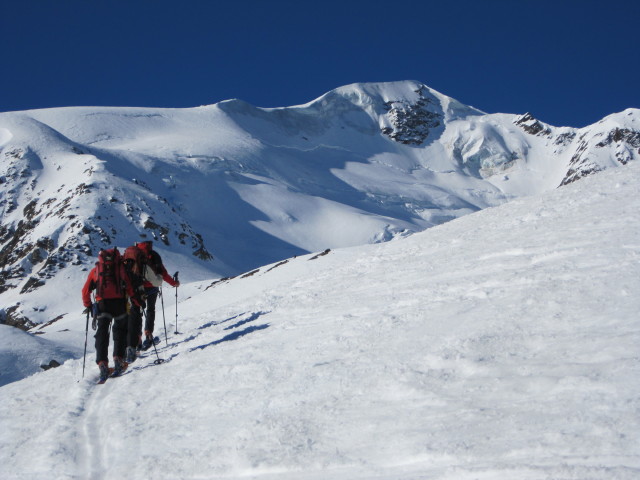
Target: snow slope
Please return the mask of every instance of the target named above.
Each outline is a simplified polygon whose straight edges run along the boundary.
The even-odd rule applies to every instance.
[[[333,250],[322,256],[304,255],[229,280],[193,282],[180,288],[176,331],[174,291],[164,291],[168,336],[157,352],[166,362],[155,366],[153,351],[134,363],[126,375],[96,387],[96,365],[82,378],[82,359],[68,360],[61,367],[0,387],[0,422],[2,426],[0,476],[5,479],[238,478],[299,480],[336,479],[637,479],[640,475],[640,363],[637,350],[640,340],[640,163],[602,172],[559,189],[490,208],[410,236],[385,243]],[[45,328],[43,336],[82,345],[85,322],[78,311]]]
[[[69,359],[77,358],[83,354],[83,348],[79,345],[71,344],[67,345],[28,333],[14,327],[4,325],[0,325],[0,335],[2,339],[0,346],[0,386],[17,381],[41,371],[42,365],[49,365],[52,360],[61,363]]]
[[[55,290],[63,279],[71,292],[78,290],[99,249],[116,245],[123,248],[142,238],[153,239],[171,271],[180,270],[186,282],[233,275],[290,257],[320,250],[388,241],[515,198],[545,192],[599,170],[628,163],[640,157],[639,111],[630,109],[583,129],[549,126],[529,115],[485,114],[415,81],[347,85],[303,105],[270,109],[258,108],[236,99],[189,109],[79,107],[0,113],[0,321],[32,328],[71,313],[68,300]]]

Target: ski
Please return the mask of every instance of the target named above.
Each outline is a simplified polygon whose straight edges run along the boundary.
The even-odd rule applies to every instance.
[[[160,337],[156,336],[154,337],[153,338],[153,345],[157,345],[161,342]],[[143,345],[141,350],[144,351],[148,350],[152,346],[151,341],[145,348],[145,342],[143,342]]]
[[[114,367],[109,367],[108,371],[108,375],[107,378],[103,379],[99,378],[97,382],[96,383],[97,385],[101,385],[105,383],[108,378],[116,378],[119,376],[123,375],[127,369],[128,365],[128,363],[127,362],[123,362],[123,367],[122,371],[118,374],[115,374],[114,375],[115,371]]]
[[[109,377],[111,378],[115,378],[122,375],[126,372],[128,365],[128,363],[127,362],[123,362],[123,367],[119,374],[115,374],[115,369],[110,367],[109,370]]]

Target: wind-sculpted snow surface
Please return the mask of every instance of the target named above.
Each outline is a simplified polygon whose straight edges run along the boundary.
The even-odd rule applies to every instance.
[[[154,365],[155,353],[148,351],[123,376],[96,387],[97,368],[92,364],[83,380],[81,358],[0,388],[0,424],[1,479],[150,478],[244,478],[289,480],[404,479],[637,479],[640,475],[640,361],[636,350],[640,340],[640,164],[605,171],[557,190],[475,213],[410,237],[380,244],[324,251],[322,255],[302,255],[231,278],[190,283],[179,288],[179,336],[174,333],[174,291],[163,292],[169,338],[157,347],[164,364]],[[75,314],[43,329],[50,338],[67,328],[80,342],[84,337],[84,319]]]
[[[77,295],[62,296],[51,286],[65,278],[71,292],[78,291],[100,248],[124,247],[142,239],[152,239],[172,270],[181,270],[186,281],[228,276],[312,251],[382,242],[407,235],[522,196],[546,192],[607,168],[626,164],[640,157],[640,130],[637,110],[626,110],[583,129],[550,126],[530,115],[486,114],[414,81],[346,85],[304,105],[280,108],[259,108],[237,99],[190,109],[81,107],[0,113],[0,322],[30,329],[69,313]]]

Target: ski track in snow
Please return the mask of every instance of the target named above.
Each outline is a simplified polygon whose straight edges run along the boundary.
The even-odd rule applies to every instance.
[[[108,388],[104,385],[96,385],[95,389],[89,391],[89,396],[83,418],[81,433],[79,436],[81,439],[79,452],[84,450],[84,456],[86,463],[84,469],[78,473],[80,477],[100,480],[104,477],[104,473],[106,469],[103,459],[105,454],[104,450],[106,446],[102,440],[102,433],[105,427],[103,423],[106,419],[100,415],[103,401],[108,392]]]

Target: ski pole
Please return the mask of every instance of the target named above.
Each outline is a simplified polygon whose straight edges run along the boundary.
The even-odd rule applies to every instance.
[[[164,362],[164,359],[161,359],[158,354],[156,346],[154,341],[152,339],[152,344],[154,348],[157,358],[158,359],[154,360],[154,364],[160,364]]]
[[[175,290],[175,305],[176,313],[175,330],[176,328],[175,334],[179,333],[177,328],[178,322],[178,288],[176,285]],[[178,282],[178,273],[180,272],[176,272],[173,277],[175,282]]]
[[[89,316],[89,309],[87,309],[86,316],[86,320],[85,341],[84,349],[83,362],[83,372],[82,376],[84,379],[85,367],[86,360],[87,342],[88,336]]]
[[[154,350],[156,354],[157,359],[155,361],[154,359],[154,364],[160,364],[164,362],[164,361],[165,360],[160,358],[156,347],[155,342],[152,337],[151,342],[154,348]],[[145,310],[142,310],[143,313],[145,317],[145,323],[146,321],[146,314]]]
[[[160,287],[159,293],[161,300],[162,309],[163,315],[163,319],[165,335],[165,340],[167,347],[168,345],[168,339],[166,326],[166,322],[164,304],[163,300],[162,287]]]

